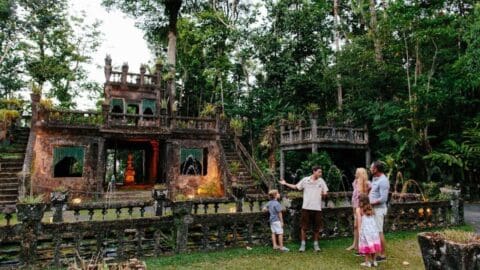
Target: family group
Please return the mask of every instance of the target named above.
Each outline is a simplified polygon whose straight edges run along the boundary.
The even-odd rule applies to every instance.
[[[375,161],[369,166],[373,181],[369,181],[367,170],[363,168],[357,168],[353,185],[352,201],[354,220],[354,243],[346,250],[355,250],[356,255],[365,257],[365,261],[360,264],[366,267],[378,266],[377,262],[386,260],[385,248],[386,244],[383,229],[384,220],[387,213],[387,203],[390,185],[389,181],[384,172],[385,167],[383,162]],[[306,233],[311,227],[313,232],[313,248],[316,253],[321,250],[318,241],[323,228],[322,209],[322,200],[327,194],[329,189],[325,181],[322,177],[322,168],[317,166],[312,168],[312,174],[300,180],[297,184],[291,184],[282,179],[279,183],[290,188],[303,191],[303,201],[300,220],[300,235],[301,241],[299,252],[305,252],[306,246]],[[283,223],[282,207],[279,201],[280,197],[278,190],[270,190],[269,195],[270,201],[264,206],[264,211],[268,211],[270,215],[269,220],[272,233],[273,248],[286,252],[290,250],[283,245]]]

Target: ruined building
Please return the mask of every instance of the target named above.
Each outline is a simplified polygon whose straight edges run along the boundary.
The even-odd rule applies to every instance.
[[[31,128],[26,148],[23,168],[17,179],[19,195],[47,193],[59,188],[70,190],[71,197],[94,198],[102,198],[110,191],[129,194],[128,199],[149,198],[150,190],[157,184],[164,184],[168,189],[172,200],[177,196],[194,197],[226,197],[231,195],[231,186],[241,186],[251,193],[262,193],[268,181],[238,139],[233,136],[220,116],[221,112],[217,110],[216,115],[207,118],[177,116],[175,99],[168,94],[173,80],[162,78],[162,66],[158,63],[153,74],[146,74],[146,67],[141,67],[139,73],[131,73],[127,64],[122,65],[121,71],[112,71],[112,61],[108,55],[105,61],[105,70],[104,99],[100,112],[90,111],[63,111],[43,107],[39,94],[32,94],[32,113]],[[16,196],[2,198],[2,204],[14,203]],[[229,169],[233,162],[235,171]]]

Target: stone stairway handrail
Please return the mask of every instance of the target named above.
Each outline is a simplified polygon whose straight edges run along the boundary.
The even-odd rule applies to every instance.
[[[256,172],[264,184],[270,189],[274,187],[275,182],[274,178],[269,176],[267,177],[258,166],[255,161],[252,157],[248,152],[244,146],[240,141],[238,137],[235,136],[234,139],[235,148],[237,149],[237,153],[239,153],[243,162],[244,162],[251,175],[253,175],[254,171]]]

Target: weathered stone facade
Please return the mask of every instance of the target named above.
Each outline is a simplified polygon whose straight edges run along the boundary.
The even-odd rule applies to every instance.
[[[111,59],[107,57],[105,68],[106,83],[104,88],[105,96],[101,112],[83,111],[66,111],[43,108],[39,99],[32,99],[33,116],[31,133],[35,138],[29,150],[34,153],[31,164],[27,164],[31,172],[31,181],[21,185],[23,190],[35,193],[48,193],[58,187],[66,188],[73,195],[69,198],[82,197],[101,197],[107,190],[108,182],[117,177],[106,177],[107,164],[115,163],[114,172],[123,175],[124,171],[118,168],[116,155],[113,162],[109,154],[118,150],[127,151],[138,151],[142,153],[140,164],[134,169],[141,172],[141,182],[136,180],[131,184],[150,188],[157,183],[167,183],[173,200],[178,193],[186,196],[221,197],[226,196],[226,166],[219,139],[226,131],[219,128],[226,125],[220,122],[219,111],[215,118],[177,116],[175,107],[171,107],[173,101],[166,95],[168,82],[162,81],[160,65],[152,75],[145,74],[145,67],[141,68],[140,73],[128,73],[128,65],[124,64],[121,71],[112,71]],[[203,152],[202,166],[206,167],[203,173],[187,174],[180,172],[181,163],[180,156],[182,149],[196,149]],[[74,148],[83,153],[74,157],[74,161],[62,163],[63,169],[55,158],[54,152],[65,151],[57,148]],[[82,164],[81,173],[78,165],[75,173],[68,173],[68,177],[55,173],[55,166],[65,170],[72,170],[73,165]]]
[[[94,132],[88,135],[79,133],[73,134],[67,130],[53,130],[42,129],[37,132],[36,137],[36,142],[34,148],[34,158],[32,172],[32,180],[31,187],[34,193],[42,193],[49,192],[57,187],[62,186],[72,191],[79,196],[86,196],[93,194],[97,191],[97,181],[101,180],[97,178],[97,165],[98,147],[100,140],[99,136]],[[63,146],[75,146],[84,148],[84,155],[82,176],[76,177],[54,177],[53,151],[55,147],[61,147]]]
[[[225,194],[220,163],[220,150],[217,141],[213,140],[172,140],[170,143],[170,150],[168,156],[171,157],[168,172],[168,179],[174,179],[174,181],[170,182],[170,187],[174,194],[183,194],[196,197],[196,196],[221,197]],[[180,172],[181,163],[180,156],[181,147],[186,148],[194,148],[205,149],[208,154],[207,161],[207,171],[206,175],[182,175]]]

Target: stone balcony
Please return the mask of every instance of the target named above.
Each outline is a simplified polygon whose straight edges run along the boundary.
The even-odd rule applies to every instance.
[[[217,118],[193,117],[162,115],[151,115],[129,114],[114,113],[106,112],[103,113],[92,111],[54,110],[40,110],[38,120],[36,125],[40,127],[68,129],[97,130],[104,132],[111,132],[116,133],[121,132],[153,134],[192,133],[192,132],[201,133],[216,133],[220,132],[220,120]]]

